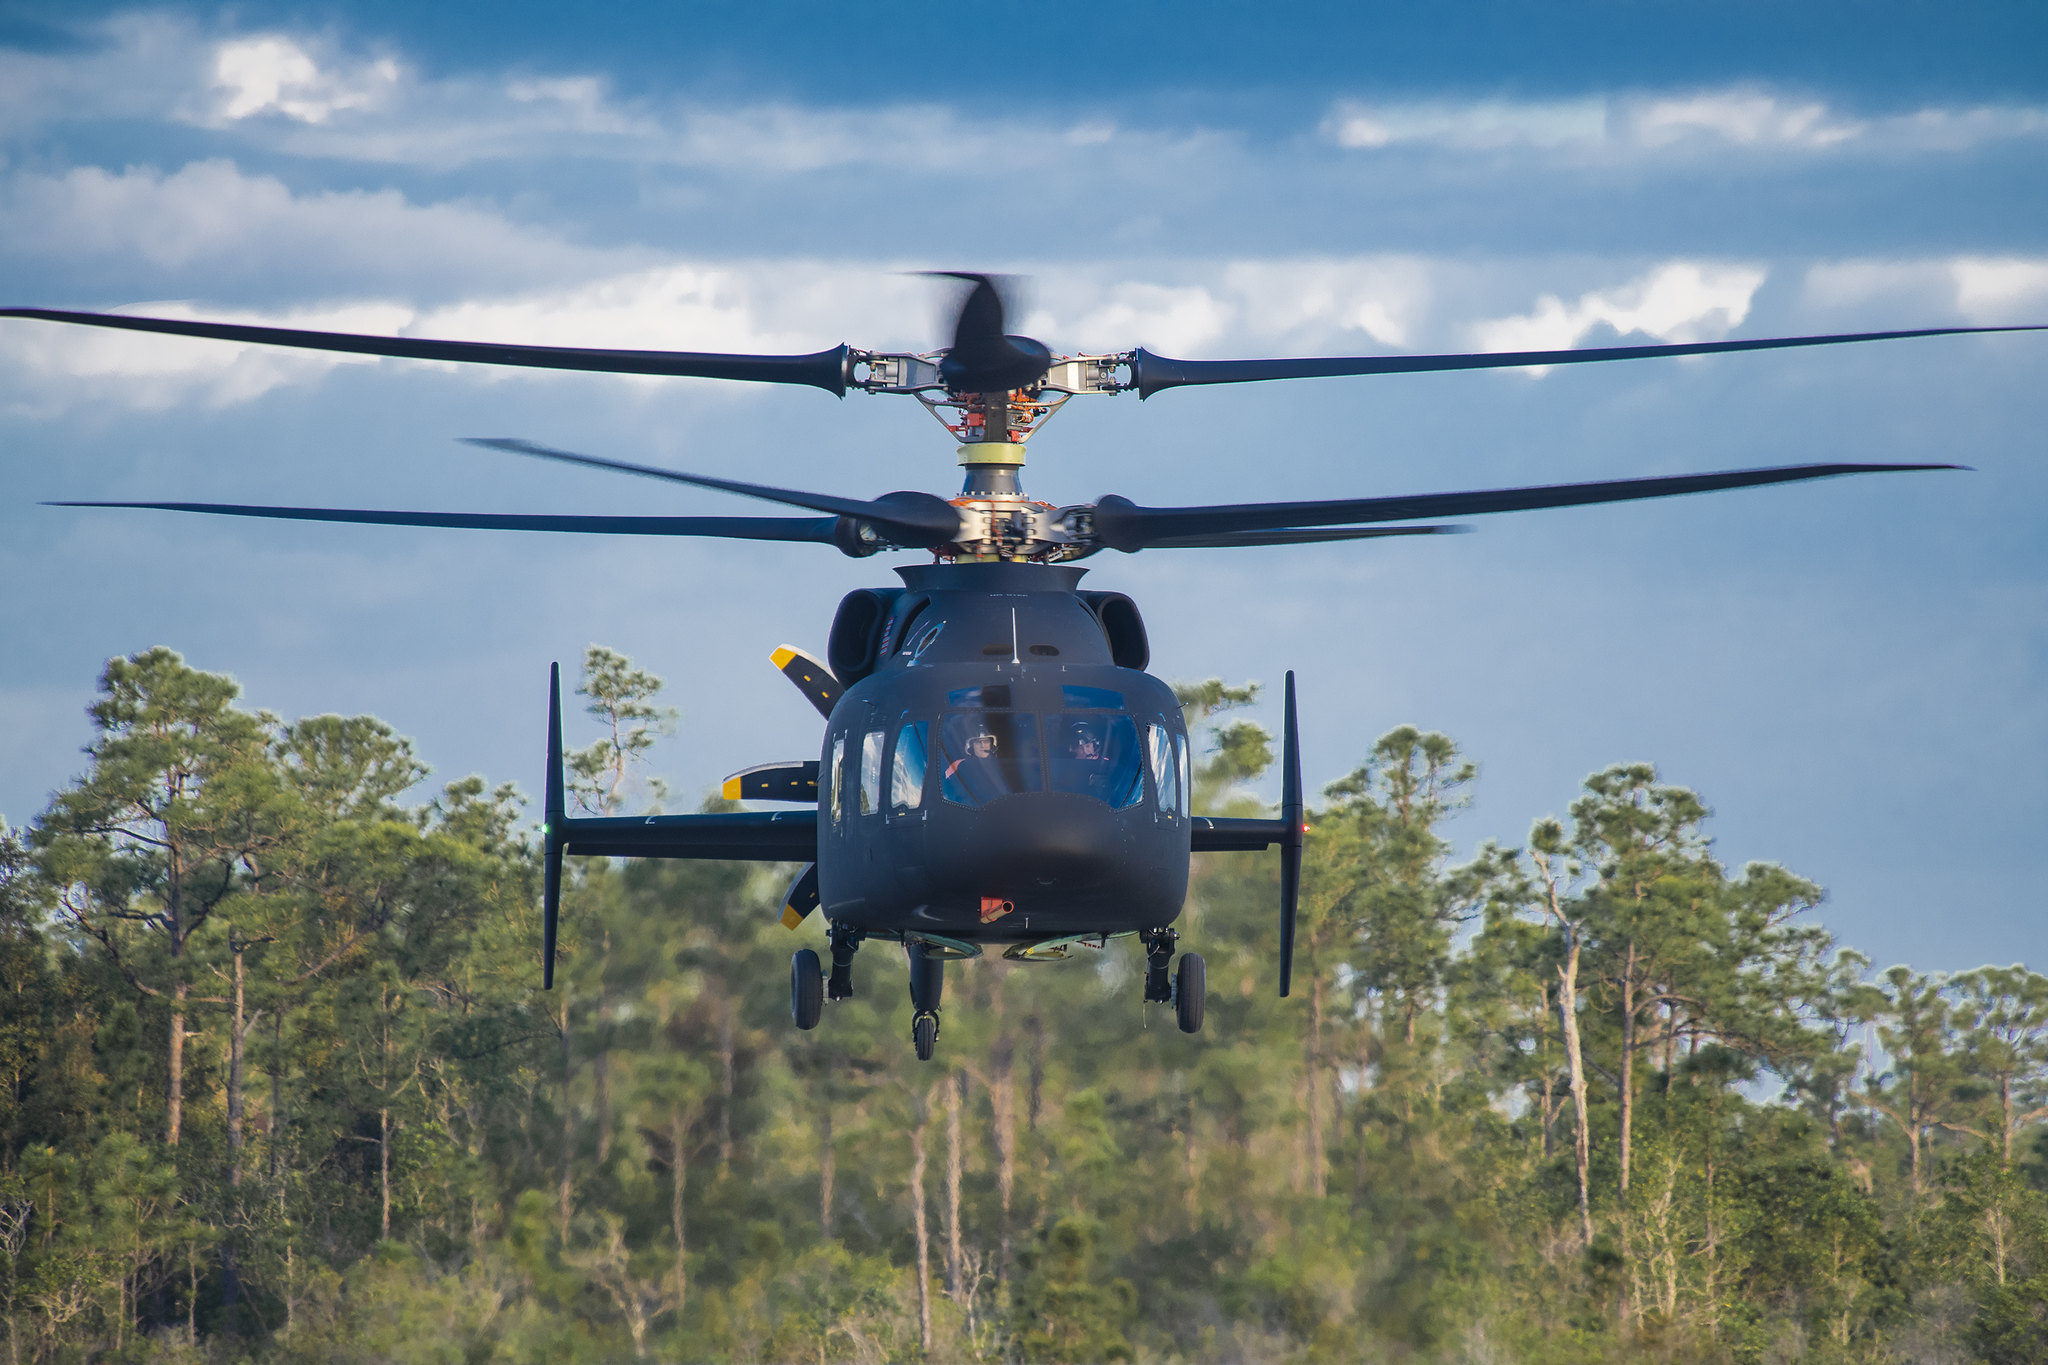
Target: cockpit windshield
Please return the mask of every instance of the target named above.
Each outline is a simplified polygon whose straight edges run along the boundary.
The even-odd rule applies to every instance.
[[[1142,758],[1136,727],[1128,715],[1069,713],[1061,717],[1050,755],[1052,790],[1095,797],[1118,809],[1140,804],[1144,794]]]
[[[1042,790],[1042,781],[1036,716],[1028,713],[984,712],[957,712],[946,715],[941,726],[943,764],[941,790],[946,801],[976,806],[1012,793]]]
[[[940,795],[958,805],[978,806],[1011,794],[1044,790],[1091,797],[1121,811],[1146,802],[1147,735],[1130,715],[1121,711],[1122,695],[1102,689],[1071,687],[1063,688],[1066,710],[1042,716],[1006,710],[952,710],[937,725]],[[947,699],[955,707],[981,707],[1010,701],[1007,685],[954,690]],[[1171,769],[1171,742],[1157,726],[1153,738],[1165,744],[1166,765],[1160,769],[1157,785],[1163,794],[1162,809],[1173,811],[1179,786]]]

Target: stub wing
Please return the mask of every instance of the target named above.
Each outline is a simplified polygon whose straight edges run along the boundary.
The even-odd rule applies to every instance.
[[[561,818],[561,851],[566,855],[623,857],[787,862],[809,862],[816,857],[817,819],[816,811],[782,811],[636,817]]]

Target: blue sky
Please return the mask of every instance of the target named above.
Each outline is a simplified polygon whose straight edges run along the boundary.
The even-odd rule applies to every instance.
[[[945,24],[838,6],[0,5],[0,293],[12,304],[163,310],[356,330],[563,344],[778,350],[936,346],[940,301],[911,269],[988,267],[1031,278],[1020,326],[1056,348],[1219,356],[1495,349],[2048,319],[2048,10],[2024,4],[1545,4],[955,8]],[[1645,757],[1708,798],[1724,858],[1779,860],[1829,887],[1826,923],[1882,963],[1951,968],[2048,956],[2036,855],[2048,802],[2048,557],[2043,551],[2048,340],[2018,336],[1555,370],[1328,381],[1076,400],[1032,443],[1027,488],[1060,504],[1118,491],[1146,503],[1333,497],[1832,460],[1954,460],[1977,469],[1478,520],[1449,540],[1095,557],[1089,582],[1139,597],[1165,677],[1300,675],[1312,780],[1338,778],[1394,723],[1443,728],[1483,764],[1477,800],[1453,834],[1515,842],[1597,766]],[[148,498],[455,510],[750,511],[728,499],[509,460],[452,439],[499,433],[677,467],[859,495],[957,484],[950,439],[907,400],[346,360],[0,322],[0,812],[19,824],[79,769],[86,700],[104,658],[165,642],[284,714],[375,711],[415,737],[440,775],[535,781],[545,665],[601,640],[668,676],[684,721],[658,760],[682,791],[815,747],[816,719],[765,659],[784,640],[817,648],[839,594],[890,574],[821,549],[275,525],[36,507],[41,498]]]

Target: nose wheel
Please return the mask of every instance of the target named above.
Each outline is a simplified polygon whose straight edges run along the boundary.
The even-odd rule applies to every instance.
[[[940,1025],[939,1012],[943,988],[944,958],[932,953],[924,942],[905,943],[910,972],[910,992],[913,1009],[912,1039],[918,1060],[929,1061],[933,1055]]]

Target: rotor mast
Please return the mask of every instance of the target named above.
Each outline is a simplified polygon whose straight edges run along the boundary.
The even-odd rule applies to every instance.
[[[934,549],[938,559],[971,562],[1010,561],[1054,563],[1091,553],[1085,508],[1062,508],[1027,497],[1020,478],[1029,439],[1070,399],[1081,394],[1116,394],[1136,386],[1130,375],[1135,352],[1053,357],[1042,376],[1028,386],[999,392],[953,392],[947,385],[941,367],[947,353],[899,354],[852,351],[848,361],[848,387],[870,392],[914,395],[957,442],[957,461],[965,473],[960,495],[950,501],[962,514],[961,532],[954,542]]]

